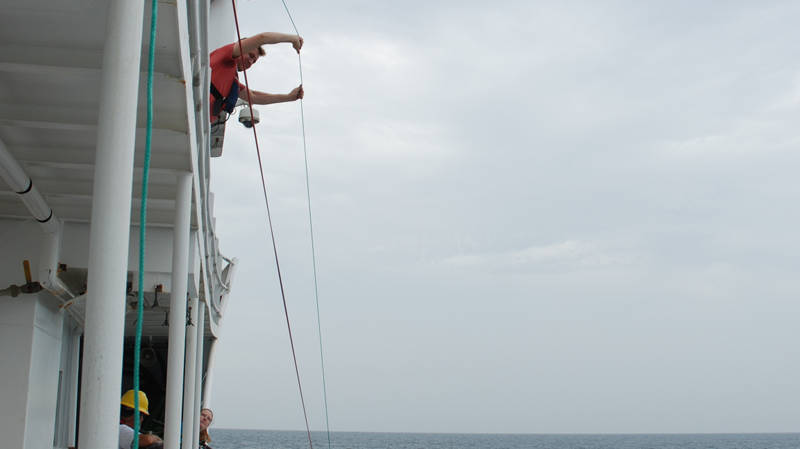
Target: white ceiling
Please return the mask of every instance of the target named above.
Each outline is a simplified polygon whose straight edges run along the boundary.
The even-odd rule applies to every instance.
[[[97,128],[101,68],[105,30],[106,2],[99,0],[73,0],[60,2],[36,0],[4,1],[0,24],[0,138],[26,171],[59,218],[72,221],[88,221],[90,217]],[[148,206],[148,222],[154,225],[171,225],[173,218],[176,172],[191,170],[186,90],[179,48],[176,6],[174,2],[160,2],[159,7],[154,84],[154,124]],[[138,220],[138,211],[146,110],[145,98],[146,76],[142,73],[140,85],[132,218]],[[0,179],[0,217],[29,217],[28,213],[15,193]],[[150,23],[149,2],[141,2],[145,11],[141,65],[146,70]]]

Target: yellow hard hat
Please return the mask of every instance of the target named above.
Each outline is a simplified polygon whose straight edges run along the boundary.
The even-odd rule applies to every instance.
[[[121,405],[125,406],[129,408],[134,409],[135,408],[134,399],[135,401],[134,390],[130,389],[124,393],[121,399]],[[139,391],[139,411],[145,415],[149,415],[148,410],[149,403],[148,399],[146,395],[143,391]]]

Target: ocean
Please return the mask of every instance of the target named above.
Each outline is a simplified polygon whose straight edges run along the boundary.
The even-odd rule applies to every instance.
[[[331,432],[331,448],[342,449],[796,449],[800,448],[800,433],[770,434],[623,434],[619,435],[559,434],[442,434],[396,433]],[[309,447],[306,433],[297,431],[275,431],[216,429],[211,428],[210,433],[213,440],[210,445],[214,449],[304,449]],[[312,441],[315,449],[327,449],[329,444],[325,432],[312,432]]]

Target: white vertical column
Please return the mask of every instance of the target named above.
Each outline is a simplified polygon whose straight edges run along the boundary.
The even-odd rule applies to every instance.
[[[79,447],[83,449],[105,449],[118,446],[118,426],[122,363],[126,274],[127,268],[134,152],[144,6],[139,2],[124,0],[110,0],[108,4],[100,99],[94,178],[88,267],[89,273],[88,280],[80,414]]]
[[[79,367],[80,357],[80,340],[81,334],[79,329],[71,329],[69,337],[72,341],[69,355],[70,373],[67,378],[74,380],[69,387],[69,392],[67,399],[66,406],[70,408],[69,413],[67,418],[68,428],[67,440],[68,446],[75,446],[77,442],[76,438],[77,434],[76,430],[77,416],[78,390]],[[64,325],[69,327],[69,324]]]
[[[203,386],[202,403],[202,408],[212,408],[211,399],[211,392],[213,384],[213,369],[215,361],[218,338],[211,339],[208,355],[205,361],[206,369]]]
[[[189,252],[190,216],[191,208],[192,178],[189,173],[178,175],[173,241],[172,276],[172,288],[170,304],[168,362],[166,392],[164,445],[168,448],[178,448],[180,439],[182,397],[183,393],[183,386],[186,322],[186,306]]]
[[[204,343],[205,313],[206,307],[205,303],[199,303],[198,316],[197,341],[197,349],[195,382],[195,401],[193,411],[194,415],[193,424],[194,422],[193,443],[193,447],[199,447],[199,428],[200,410],[202,402],[202,398],[201,394],[203,380],[202,373],[204,350]]]
[[[182,428],[182,438],[181,449],[193,449],[197,447],[192,445],[194,438],[192,434],[194,430],[193,422],[194,418],[193,410],[195,402],[195,385],[197,342],[196,344],[199,302],[197,297],[192,297],[190,303],[190,319],[192,324],[186,327],[185,347],[186,349],[184,369],[183,415]]]

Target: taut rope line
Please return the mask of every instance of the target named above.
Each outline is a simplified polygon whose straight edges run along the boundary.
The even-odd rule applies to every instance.
[[[294,343],[291,328],[284,286],[281,273],[276,243],[271,216],[267,191],[262,162],[255,124],[252,128],[254,137],[263,193],[265,202],[268,221],[277,272],[283,304],[290,343],[301,402],[306,428],[309,445],[311,449],[313,449],[313,445],[304,398]],[[244,53],[241,47],[241,41],[242,41],[236,7],[236,1],[232,0],[233,10],[237,34],[237,43],[238,43],[248,97],[248,105],[252,117],[254,117],[252,102],[247,74],[244,61]]]
[[[306,138],[304,114],[303,99],[300,99],[301,125],[302,130],[307,199],[312,258],[315,300],[317,318],[321,368],[322,376],[324,407],[328,448],[331,449],[331,437],[329,421],[325,367],[319,303],[317,268],[316,254],[312,214],[310,189],[308,156]],[[285,10],[295,32],[299,37],[299,33],[285,0],[281,0]],[[302,86],[303,82],[302,59],[298,52],[298,60],[300,83]]]

